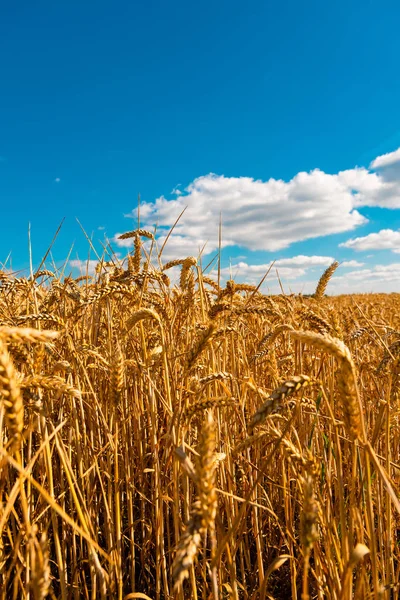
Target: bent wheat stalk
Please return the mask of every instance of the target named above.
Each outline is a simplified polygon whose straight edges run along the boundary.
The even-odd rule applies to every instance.
[[[350,435],[354,439],[360,439],[364,441],[366,437],[364,428],[362,407],[359,395],[356,377],[356,369],[349,349],[342,341],[327,334],[323,335],[313,332],[293,331],[289,334],[293,338],[327,352],[335,357],[339,363],[338,380],[338,386],[341,393],[342,405],[346,427]]]

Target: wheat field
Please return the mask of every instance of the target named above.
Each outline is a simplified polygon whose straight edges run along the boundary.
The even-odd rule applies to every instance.
[[[327,285],[333,288],[336,263],[323,273],[313,296],[264,295],[254,286],[229,281],[221,288],[192,257],[164,264],[144,249],[143,240],[154,243],[152,233],[137,229],[124,235],[134,240],[134,250],[125,263],[112,256],[99,263],[95,275],[71,278],[44,269],[24,278],[0,272],[0,599],[26,599],[210,599],[397,599],[400,595],[400,295],[326,296]],[[171,286],[168,275],[170,268],[180,269],[179,283]]]

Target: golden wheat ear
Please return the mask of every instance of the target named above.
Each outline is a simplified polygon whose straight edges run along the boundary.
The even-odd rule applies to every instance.
[[[24,427],[24,406],[17,372],[5,344],[0,340],[0,399],[3,403],[4,409],[5,422],[7,427],[10,442],[9,451],[11,453],[19,449],[20,444]]]
[[[310,377],[305,375],[298,375],[286,380],[284,383],[274,390],[265,403],[256,411],[251,420],[248,428],[250,435],[253,431],[254,427],[263,423],[269,415],[282,410],[285,400],[296,392],[303,388],[312,384],[312,381]]]
[[[361,406],[357,383],[356,368],[349,349],[342,341],[327,334],[323,335],[314,332],[292,331],[290,333],[291,337],[328,353],[335,357],[338,362],[338,387],[341,393],[342,404],[346,428],[353,439],[365,437]]]
[[[34,600],[43,600],[48,597],[50,590],[51,583],[50,564],[50,555],[48,538],[46,533],[43,532],[38,540],[38,529],[35,524],[32,528],[29,541],[29,546],[31,566],[31,588]]]
[[[325,294],[327,286],[331,278],[338,267],[339,263],[335,261],[328,267],[322,275],[318,282],[316,289],[313,296],[317,300],[321,300]]]

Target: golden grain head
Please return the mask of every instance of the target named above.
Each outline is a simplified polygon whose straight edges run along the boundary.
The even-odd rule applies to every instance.
[[[161,264],[153,234],[138,228],[120,236],[133,245],[126,258],[115,257],[107,246],[92,278],[62,277],[55,267],[50,273],[44,263],[34,277],[19,277],[0,271],[0,600],[11,598],[100,598],[256,598],[373,598],[382,585],[393,598],[399,596],[398,573],[400,550],[397,538],[400,508],[397,497],[400,426],[400,295],[329,296],[325,295],[337,265],[331,265],[322,276],[313,297],[290,295],[267,296],[253,285],[232,280],[216,283],[192,256]],[[169,268],[180,267],[180,279],[170,286]]]

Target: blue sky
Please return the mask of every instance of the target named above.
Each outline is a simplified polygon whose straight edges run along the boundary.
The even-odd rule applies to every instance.
[[[400,290],[400,152],[400,91],[398,34],[400,23],[400,5],[396,1],[278,2],[205,1],[201,2],[41,1],[35,3],[24,1],[3,5],[0,23],[1,80],[0,107],[0,197],[2,209],[0,260],[4,261],[11,250],[14,270],[28,265],[27,230],[30,221],[35,265],[39,262],[62,218],[66,218],[53,252],[56,262],[64,258],[74,243],[71,259],[85,260],[89,247],[75,219],[79,219],[100,249],[99,241],[136,226],[134,221],[123,216],[135,210],[137,193],[142,195],[144,225],[151,226],[158,221],[161,236],[179,208],[188,206],[166,259],[194,254],[207,239],[210,256],[214,250],[220,211],[224,222],[224,268],[243,279],[261,278],[265,266],[275,259],[287,290],[308,291],[331,258],[353,263],[337,272],[335,291]],[[123,257],[128,248],[112,245]]]

